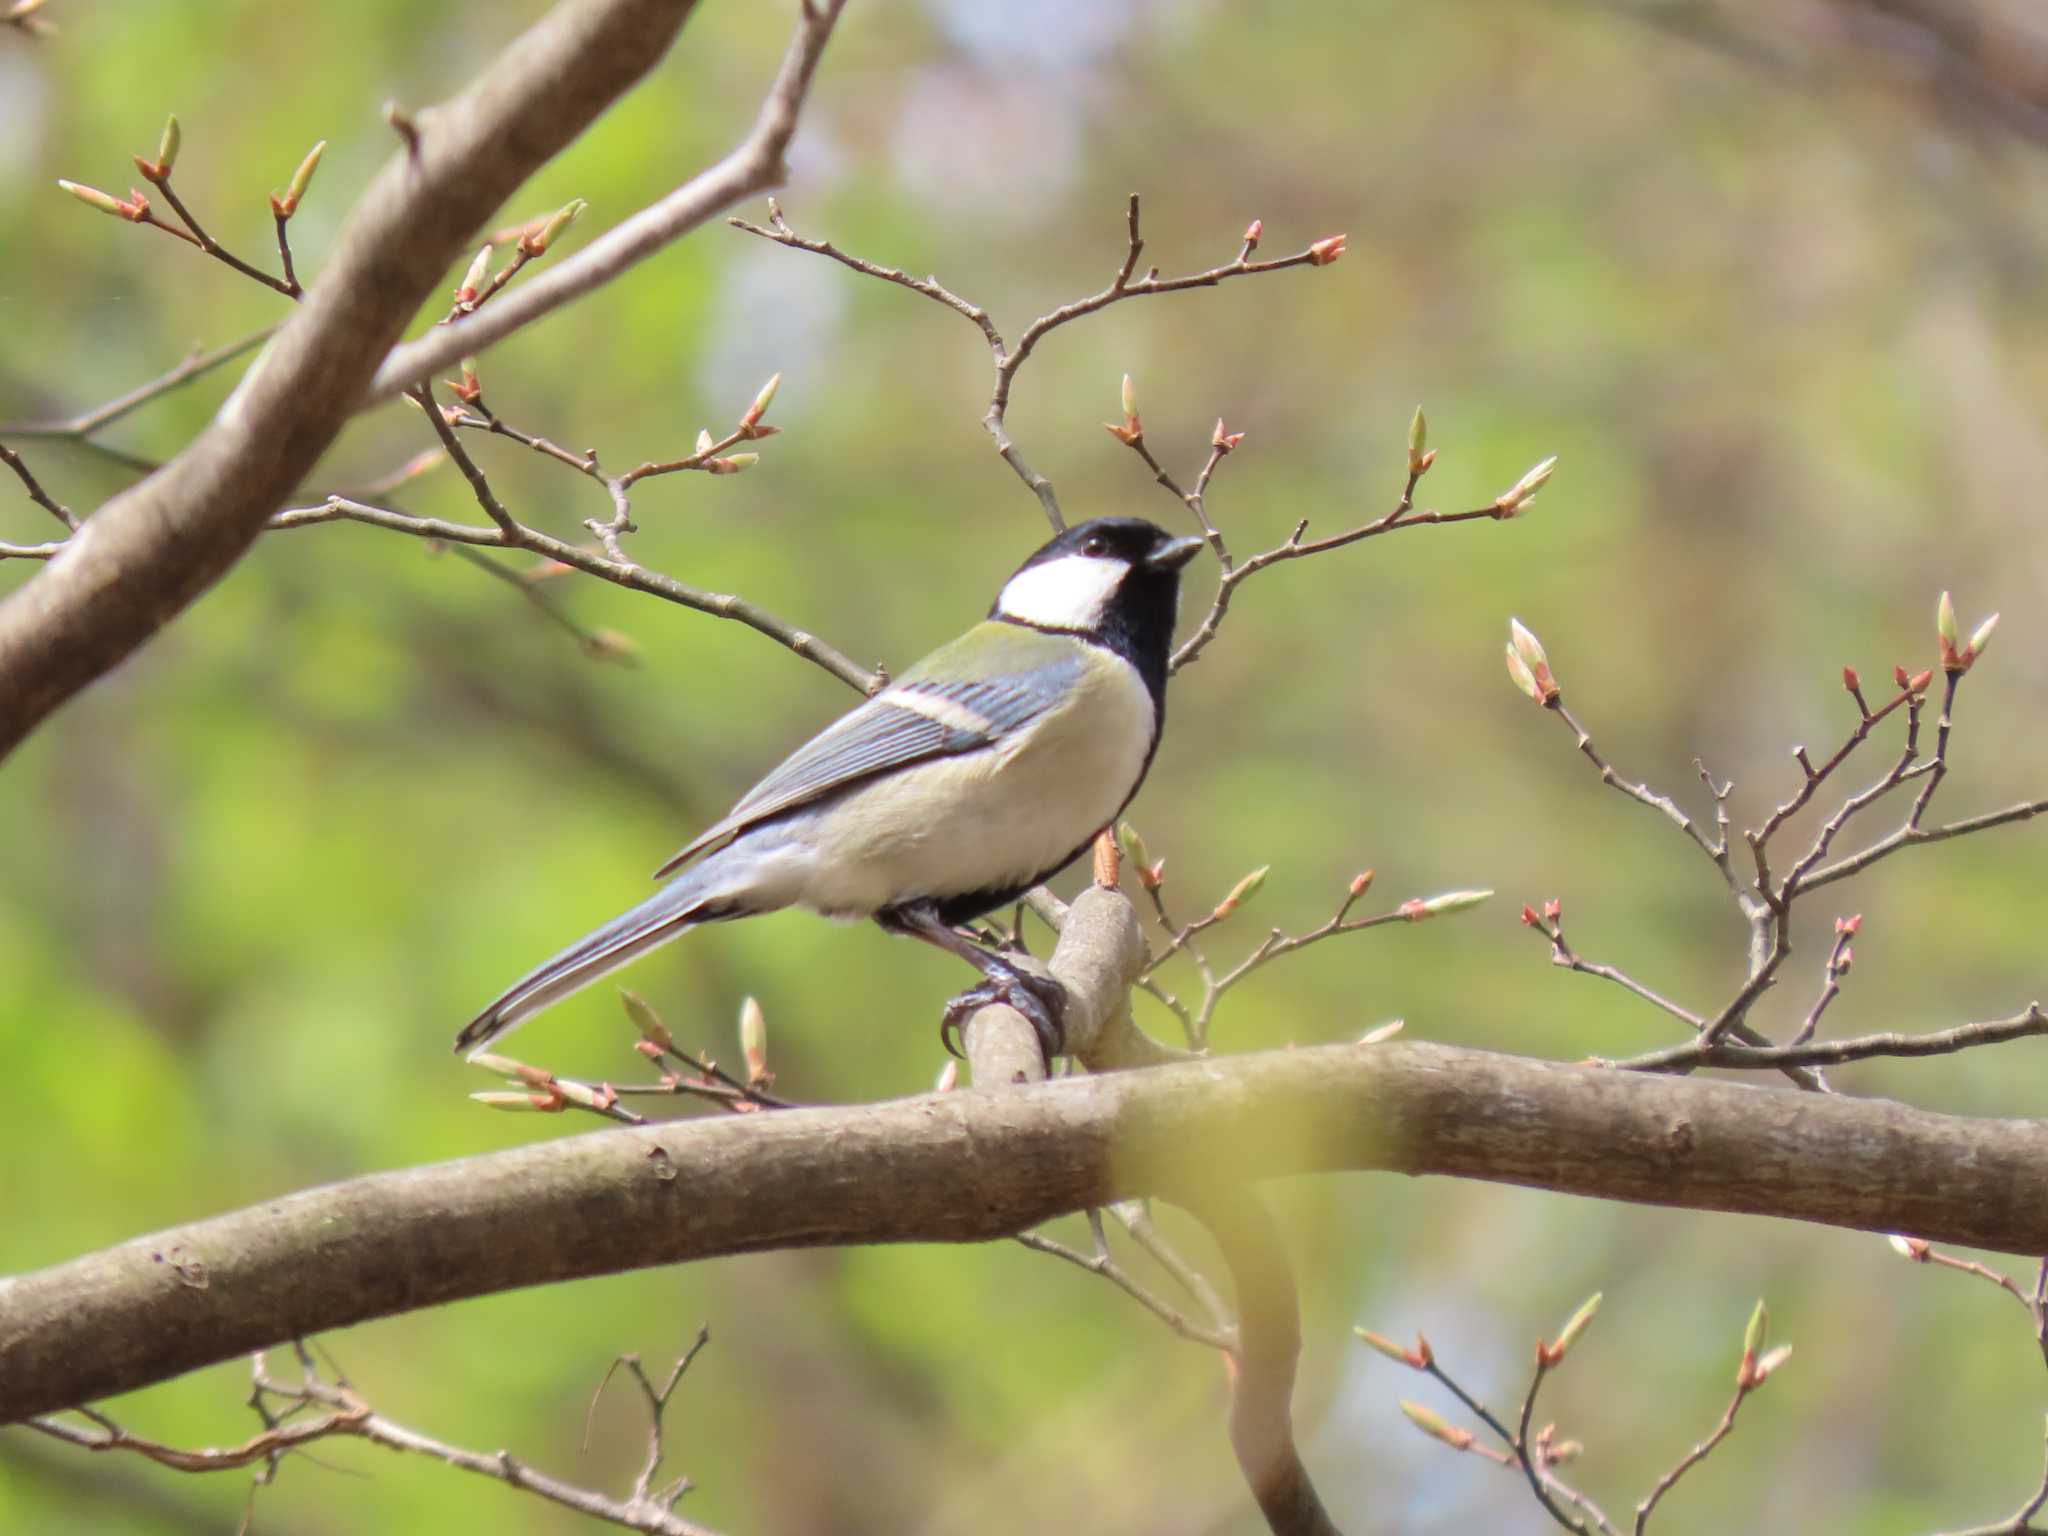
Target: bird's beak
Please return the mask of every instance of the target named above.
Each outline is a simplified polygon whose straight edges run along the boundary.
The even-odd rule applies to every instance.
[[[1159,547],[1146,557],[1144,562],[1147,566],[1157,569],[1174,570],[1185,566],[1204,546],[1204,541],[1197,537],[1189,536],[1176,539]]]

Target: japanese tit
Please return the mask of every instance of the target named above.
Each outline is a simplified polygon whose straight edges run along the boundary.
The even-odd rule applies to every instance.
[[[833,918],[867,918],[956,954],[980,970],[984,982],[948,1006],[945,1030],[988,1001],[1005,1000],[1031,1020],[1049,1059],[1061,1047],[1064,994],[1056,983],[1028,975],[957,930],[958,926],[1012,901],[1077,858],[1136,794],[1159,742],[1181,570],[1202,544],[1137,518],[1103,518],[1067,529],[1028,558],[1005,583],[987,617],[803,745],[656,873],[657,879],[690,865],[654,895],[546,961],[507,989],[459,1033],[454,1048],[474,1051],[550,1005],[692,927],[799,905]]]

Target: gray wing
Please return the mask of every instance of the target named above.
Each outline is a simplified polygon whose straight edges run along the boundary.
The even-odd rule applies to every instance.
[[[849,713],[798,749],[749,792],[726,817],[700,835],[655,872],[660,879],[700,853],[757,824],[875,776],[925,760],[981,750],[1030,723],[1065,698],[1085,664],[1078,654],[998,679],[948,685],[907,679]]]

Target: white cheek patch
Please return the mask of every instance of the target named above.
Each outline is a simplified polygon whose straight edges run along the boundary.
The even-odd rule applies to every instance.
[[[1068,555],[1030,567],[1016,575],[1005,585],[997,604],[1001,616],[1042,628],[1085,631],[1097,627],[1129,568],[1124,561]]]

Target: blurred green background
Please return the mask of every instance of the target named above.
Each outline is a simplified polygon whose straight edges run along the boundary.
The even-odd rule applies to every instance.
[[[1667,1023],[1603,984],[1554,972],[1516,910],[1558,895],[1578,947],[1702,1008],[1740,978],[1743,934],[1714,873],[1666,822],[1608,792],[1501,673],[1506,616],[1530,623],[1608,756],[1704,812],[1693,757],[1735,781],[1738,826],[1793,790],[1792,745],[1831,749],[1852,722],[1838,670],[1931,665],[1936,593],[2006,622],[1962,697],[1949,816],[2043,793],[2048,164],[2022,127],[1882,37],[1818,24],[1857,5],[1283,4],[853,0],[801,134],[783,207],[800,231],[946,281],[1016,327],[1107,280],[1123,253],[1122,197],[1144,193],[1148,257],[1170,274],[1226,261],[1254,215],[1273,254],[1348,230],[1341,263],[1123,307],[1054,335],[1021,375],[1009,425],[1073,515],[1179,513],[1102,428],[1130,371],[1154,448],[1192,474],[1218,414],[1249,435],[1209,498],[1239,552],[1391,506],[1417,400],[1440,452],[1428,504],[1481,505],[1549,452],[1561,466],[1528,518],[1407,534],[1259,576],[1175,694],[1166,745],[1134,813],[1190,914],[1256,864],[1274,873],[1214,951],[1320,922],[1356,869],[1379,870],[1372,904],[1473,885],[1501,892],[1478,913],[1321,945],[1233,993],[1214,1034],[1224,1053],[1343,1038],[1398,1016],[1413,1037],[1569,1059],[1666,1043]],[[644,892],[647,872],[850,695],[748,630],[576,577],[546,589],[578,625],[632,636],[640,667],[597,663],[516,591],[407,538],[345,524],[268,537],[195,611],[44,728],[5,768],[0,823],[0,1273],[311,1184],[591,1128],[476,1109],[448,1037],[503,982]],[[2018,1311],[1982,1283],[1903,1265],[1877,1237],[1361,1175],[1275,1190],[1305,1288],[1304,1447],[1350,1531],[1544,1530],[1519,1482],[1416,1436],[1394,1406],[1426,1385],[1352,1343],[1351,1325],[1429,1335],[1440,1358],[1500,1406],[1519,1395],[1530,1343],[1597,1287],[1607,1305],[1542,1405],[1588,1447],[1579,1480],[1623,1512],[1719,1415],[1754,1298],[1799,1353],[1665,1509],[1669,1528],[1910,1532],[2004,1515],[2039,1477],[2042,1366]],[[436,1435],[623,1489],[642,1437],[616,1389],[578,1453],[589,1394],[613,1354],[673,1355],[708,1321],[714,1337],[671,1414],[671,1464],[700,1483],[683,1509],[715,1527],[766,1532],[1257,1529],[1224,1442],[1220,1371],[1100,1281],[1012,1246],[780,1254],[499,1297],[325,1339],[379,1410]],[[988,357],[956,316],[824,262],[713,227],[486,358],[487,397],[506,419],[622,464],[683,453],[781,371],[775,438],[751,474],[644,483],[635,556],[697,585],[741,592],[867,661],[900,666],[971,621],[1044,524],[982,433]],[[68,415],[278,316],[283,302],[156,233],[119,226],[58,194],[58,175],[122,190],[172,110],[186,129],[176,183],[223,241],[264,261],[273,192],[315,138],[331,144],[295,233],[304,275],[391,144],[379,108],[448,95],[542,6],[383,0],[336,6],[50,3],[53,38],[0,33],[0,420]],[[933,1025],[960,969],[921,947],[791,914],[696,935],[628,973],[686,1040],[727,1055],[741,997],[762,999],[781,1091],[811,1101],[920,1092],[941,1065]],[[2027,828],[1906,856],[1811,907],[1866,915],[1834,1032],[1933,1027],[2012,1012],[2044,989],[2042,834]],[[789,7],[706,3],[671,60],[505,209],[510,220],[588,197],[583,241],[723,150],[749,118],[786,37]],[[295,1461],[255,1505],[262,1531],[584,1530],[576,1516],[415,1459],[341,1441]],[[0,1531],[233,1531],[247,1483],[119,1464],[0,1434]],[[1839,1073],[1842,1088],[1987,1116],[2037,1112],[2037,1046]],[[185,1444],[242,1439],[245,1366],[230,1364],[110,1406],[135,1430]],[[608,985],[560,1006],[517,1038],[517,1054],[593,1077],[631,1075],[630,1034]],[[598,488],[504,443],[478,444],[519,515],[566,538],[606,507]],[[386,408],[348,430],[307,497],[385,474],[428,443],[414,416]],[[173,454],[223,398],[232,369],[106,434],[133,454]],[[52,491],[84,511],[130,476],[77,448],[19,443]],[[442,469],[396,497],[410,511],[477,520],[458,477]],[[43,540],[56,525],[4,483],[0,541]],[[1809,943],[1764,1022],[1796,1020],[1819,982]]]

